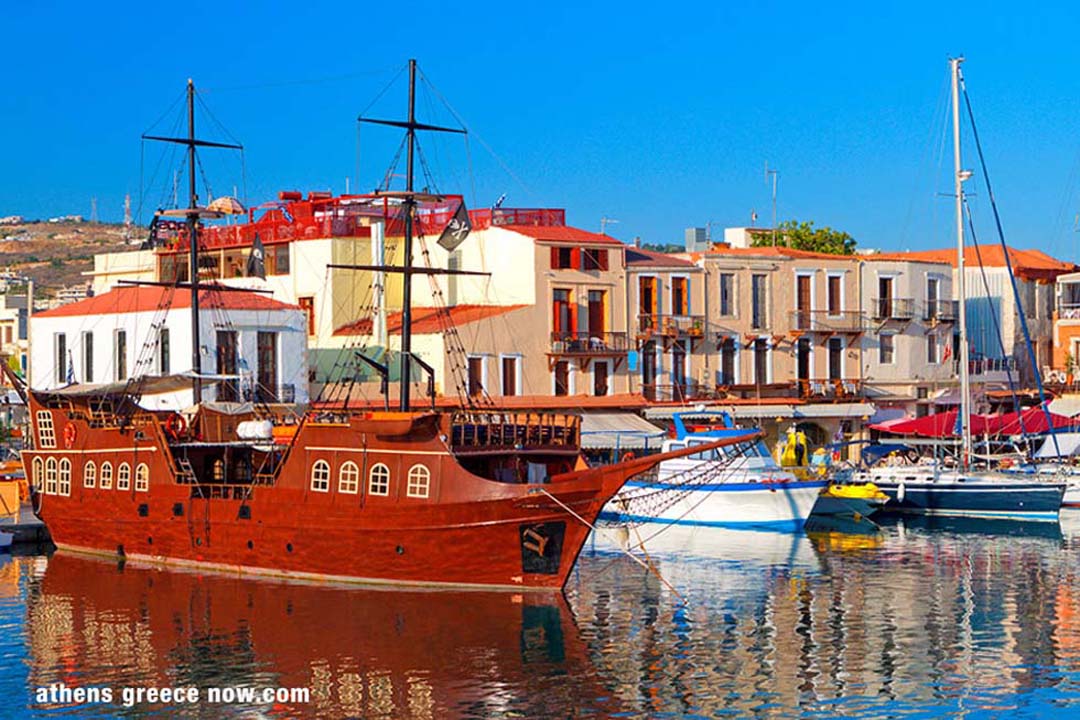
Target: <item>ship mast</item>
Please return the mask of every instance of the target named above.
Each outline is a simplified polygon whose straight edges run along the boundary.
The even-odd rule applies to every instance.
[[[410,407],[411,362],[413,358],[411,349],[412,287],[412,277],[417,271],[412,268],[412,254],[414,235],[414,217],[417,201],[414,189],[414,159],[416,130],[423,130],[466,134],[464,129],[443,127],[417,122],[415,116],[415,92],[417,67],[415,58],[408,61],[409,75],[408,98],[408,117],[406,121],[383,120],[359,117],[357,121],[403,128],[406,130],[407,153],[406,158],[406,189],[403,195],[404,221],[404,256],[402,269],[403,281],[399,405],[400,411],[408,411]]]
[[[186,218],[188,228],[189,248],[189,282],[191,297],[193,404],[200,404],[202,397],[202,378],[199,306],[199,285],[198,230],[200,216],[221,217],[220,213],[199,207],[196,183],[196,147],[211,147],[242,150],[243,145],[214,142],[196,139],[195,134],[195,90],[193,80],[188,78],[186,91],[188,130],[187,137],[167,137],[144,134],[143,139],[174,143],[186,146],[188,158],[189,192],[188,208],[182,212],[166,211],[160,214],[167,216],[181,214]]]
[[[954,153],[954,183],[956,210],[957,256],[957,277],[959,304],[958,310],[959,330],[960,397],[961,465],[962,470],[968,470],[972,448],[970,417],[971,409],[969,364],[969,350],[967,332],[963,212],[963,182],[970,178],[971,172],[962,169],[961,160],[959,97],[959,81],[960,65],[964,59],[961,57],[950,59],[952,102]]]

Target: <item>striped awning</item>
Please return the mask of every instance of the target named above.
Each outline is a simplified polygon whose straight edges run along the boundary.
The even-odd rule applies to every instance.
[[[630,413],[587,413],[582,416],[581,437],[581,444],[584,449],[594,450],[603,449],[650,449],[659,449],[665,436],[664,431],[636,414]]]

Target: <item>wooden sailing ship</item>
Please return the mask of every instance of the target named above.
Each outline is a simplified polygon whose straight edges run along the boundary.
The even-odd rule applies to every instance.
[[[431,271],[411,265],[414,215],[421,193],[413,191],[413,147],[415,131],[440,129],[416,121],[414,113],[415,62],[410,62],[409,116],[406,121],[378,121],[407,130],[408,163],[405,192],[394,194],[403,214],[405,266],[380,268],[403,273],[400,405],[396,411],[341,408],[309,411],[279,434],[280,419],[271,409],[254,407],[244,414],[228,414],[202,401],[204,383],[198,342],[193,342],[191,383],[197,410],[186,417],[170,411],[146,409],[137,403],[146,383],[137,377],[117,388],[27,390],[33,445],[21,455],[34,489],[35,509],[60,549],[243,573],[383,583],[511,588],[561,588],[603,504],[631,477],[651,469],[666,458],[701,451],[701,447],[595,468],[587,467],[580,455],[580,417],[565,414],[502,412],[492,408],[440,412],[413,408],[410,395],[411,337],[411,275]],[[188,81],[188,137],[158,139],[186,145],[190,179],[190,206],[171,214],[184,217],[190,253],[188,279],[169,286],[191,290],[192,338],[200,338],[199,303],[208,286],[199,282],[199,226],[210,211],[197,205],[195,148],[223,146],[194,138],[194,86]],[[252,439],[239,431],[243,421],[272,422],[276,430]]]

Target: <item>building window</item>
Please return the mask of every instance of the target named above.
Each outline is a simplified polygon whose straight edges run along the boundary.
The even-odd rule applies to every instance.
[[[569,362],[565,361],[556,362],[553,370],[554,384],[554,395],[559,396],[565,396],[570,394],[570,367]]]
[[[311,475],[311,490],[319,492],[329,492],[330,466],[328,462],[324,460],[318,460],[313,464]]]
[[[114,364],[114,379],[119,382],[127,379],[127,354],[126,331],[122,330],[116,330],[114,334],[114,350],[113,354]]]
[[[926,319],[935,319],[938,315],[939,284],[940,282],[939,278],[927,277],[926,300],[926,311],[925,315]]]
[[[57,462],[55,458],[50,457],[46,460],[45,467],[45,494],[54,496],[57,492]]]
[[[43,488],[43,471],[44,463],[41,457],[37,457],[33,459],[32,468],[32,473],[31,482],[32,486],[40,492]]]
[[[116,490],[126,491],[130,489],[130,481],[131,469],[129,464],[125,462],[118,466],[116,477]]]
[[[417,464],[411,467],[408,474],[407,483],[407,497],[414,498],[429,498],[430,474],[429,470],[425,465]]]
[[[657,278],[653,276],[641,276],[638,281],[638,310],[640,318],[640,329],[644,331],[655,328],[655,315],[659,314],[659,297],[657,291]]]
[[[72,477],[71,464],[70,459],[64,458],[59,462],[59,472],[58,491],[61,496],[70,496],[71,492],[71,481]]]
[[[769,345],[767,339],[759,338],[754,341],[754,355],[755,383],[759,385],[768,384],[769,380]]]
[[[684,277],[673,277],[671,280],[671,311],[673,315],[684,316],[689,314],[688,278]]]
[[[278,342],[278,333],[259,331],[257,335],[257,375],[256,400],[265,403],[274,403],[279,401],[278,392],[278,366],[277,362]]]
[[[237,332],[232,330],[219,330],[216,334],[217,347],[216,358],[216,373],[230,378],[219,382],[217,392],[217,400],[223,402],[234,402],[240,399],[237,379],[238,369],[238,345]]]
[[[518,394],[520,382],[519,383],[520,360],[520,356],[503,356],[501,359],[501,364],[502,396],[514,396]]]
[[[579,250],[575,248],[565,247],[553,247],[551,250],[551,261],[552,269],[572,269],[576,267],[575,256],[579,254]]]
[[[594,361],[593,366],[593,394],[596,396],[607,396],[610,392],[610,366],[608,362]]]
[[[158,336],[158,373],[163,376],[170,374],[170,332],[168,328],[160,328]]]
[[[720,357],[720,371],[719,384],[726,386],[734,385],[736,382],[736,341],[730,337],[723,337],[719,343]]]
[[[938,364],[938,354],[937,350],[938,346],[936,335],[930,334],[926,336],[927,346],[927,355],[926,360],[928,364]]]
[[[40,449],[51,449],[56,448],[56,442],[53,418],[50,411],[44,410],[38,410],[37,414],[38,436]]]
[[[135,492],[148,492],[149,488],[149,469],[147,463],[141,463],[136,467],[135,476]]]
[[[359,469],[356,463],[349,461],[342,465],[339,471],[339,483],[338,492],[348,494],[358,494],[359,473]]]
[[[102,463],[101,467],[99,487],[107,490],[112,488],[113,467],[110,462],[107,461]]]
[[[734,316],[734,274],[730,273],[721,273],[719,276],[719,315],[723,317],[730,317]]]
[[[608,270],[608,251],[601,249],[592,249],[586,248],[581,251],[582,263],[582,270],[586,271],[603,270]]]
[[[571,291],[567,289],[553,289],[553,318],[552,323],[554,332],[560,335],[572,336],[576,330],[576,307],[573,305]]]
[[[312,336],[316,334],[316,325],[314,297],[298,297],[297,303],[307,316],[307,327],[308,335]]]
[[[828,339],[828,358],[829,380],[840,380],[843,376],[843,349],[844,341],[840,338],[833,338]]]
[[[378,463],[373,465],[369,473],[369,494],[376,496],[389,496],[390,473],[389,468],[384,464]]]
[[[607,306],[607,292],[600,290],[589,290],[587,295],[588,299],[587,316],[587,330],[589,338],[596,338],[602,342],[605,341]]]
[[[68,382],[69,380],[73,382],[73,378],[69,378],[68,370],[69,366],[67,355],[66,333],[56,333],[54,336],[55,379],[57,384],[62,385]]]
[[[767,322],[767,283],[768,277],[763,274],[754,274],[751,279],[752,307],[752,329],[764,329]]]
[[[474,397],[480,396],[484,391],[484,357],[470,356],[467,358],[468,372],[468,392],[469,396]]]
[[[290,270],[289,244],[281,244],[273,247],[272,251],[268,255],[272,259],[268,274],[275,275],[282,275],[289,274]]]
[[[879,364],[893,364],[894,360],[894,343],[895,339],[893,334],[881,334],[879,337]]]
[[[93,333],[88,331],[82,334],[82,351],[83,361],[82,365],[83,371],[83,382],[88,383],[94,382],[94,375],[93,371],[94,367],[93,359],[94,355],[93,342]]]
[[[93,461],[89,461],[84,465],[83,482],[84,488],[94,488],[96,485],[96,465]]]
[[[827,311],[830,316],[836,316],[841,314],[843,305],[842,302],[842,276],[833,274],[827,275]]]

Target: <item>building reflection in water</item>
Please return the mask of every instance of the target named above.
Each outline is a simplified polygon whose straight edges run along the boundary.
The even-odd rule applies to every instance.
[[[562,596],[549,594],[404,592],[280,583],[125,566],[58,553],[29,588],[27,628],[30,648],[30,686],[158,686],[311,688],[310,704],[251,708],[223,706],[221,715],[257,710],[279,717],[351,717],[420,718],[563,715],[568,707],[605,715],[615,711],[589,668],[584,645]],[[198,708],[185,708],[190,716],[201,716]],[[183,715],[185,706],[173,705],[169,709]]]
[[[1030,690],[1048,688],[1075,694],[1080,666],[1080,593],[1076,592],[1080,523],[1067,519],[1064,533],[1056,523],[1011,523],[902,521],[869,535],[821,530],[802,535],[673,526],[645,544],[658,571],[687,598],[684,605],[657,579],[617,553],[618,541],[599,539],[583,556],[568,592],[596,667],[630,712],[755,715],[785,717],[795,713],[835,715],[879,715],[884,708],[1009,711],[1036,700]]]

